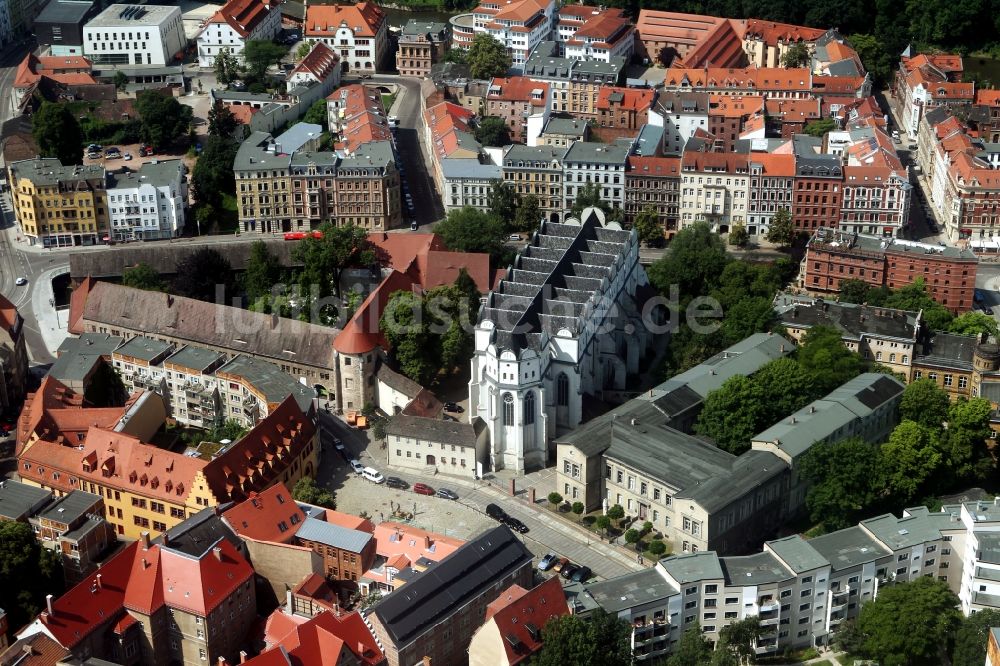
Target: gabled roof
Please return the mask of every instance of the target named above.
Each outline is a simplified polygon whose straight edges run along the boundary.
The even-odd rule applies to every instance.
[[[223,513],[223,518],[238,535],[260,541],[287,543],[293,538],[299,525],[305,518],[305,514],[292,498],[291,494],[283,483],[280,482],[258,493],[252,491],[246,499]]]
[[[323,42],[317,40],[309,52],[289,74],[286,78],[291,79],[295,74],[304,73],[309,73],[318,81],[323,82],[340,67],[340,55]]]
[[[43,633],[38,633],[13,642],[0,656],[0,666],[55,666],[64,661],[72,658],[72,654],[49,636]]]
[[[602,110],[622,109],[641,112],[647,112],[652,105],[655,97],[655,92],[651,89],[626,88],[607,86],[601,86],[597,102],[597,109]]]
[[[335,34],[342,24],[353,32],[356,37],[375,37],[386,22],[385,12],[376,4],[369,2],[360,2],[354,5],[308,5],[306,10],[305,31],[306,36],[326,36]]]
[[[541,632],[544,626],[553,619],[570,613],[559,579],[552,576],[531,590],[526,590],[517,585],[513,585],[502,592],[499,597],[487,606],[486,623],[494,623],[502,639],[508,664],[519,664],[542,647]]]
[[[511,77],[495,77],[491,80],[487,94],[487,101],[504,101],[527,102],[535,106],[544,106],[548,97],[549,87],[548,82],[539,82],[523,76],[515,76]]]
[[[210,18],[209,23],[226,23],[235,31],[244,38],[250,35],[253,31],[266,17],[269,11],[273,11],[268,0],[229,0]]]
[[[266,666],[286,664],[293,666],[303,666],[334,665],[357,659],[365,666],[375,666],[384,662],[384,656],[362,617],[356,611],[339,617],[327,610],[310,619],[289,616],[279,607],[268,619],[268,627],[287,629],[282,636],[278,637],[275,645],[257,657],[246,661],[245,666]],[[276,616],[282,617],[280,622],[275,620]]]

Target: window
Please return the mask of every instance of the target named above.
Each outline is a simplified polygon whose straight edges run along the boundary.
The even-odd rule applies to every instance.
[[[535,400],[533,391],[529,391],[525,396],[524,403],[524,421],[525,425],[531,425],[535,423]]]
[[[569,396],[569,380],[565,373],[560,373],[557,379],[557,406],[568,406]]]
[[[716,594],[718,591],[718,587],[715,583],[710,585],[706,585],[705,588],[705,594]]]
[[[514,396],[508,392],[503,395],[503,425],[508,426],[514,426]]]

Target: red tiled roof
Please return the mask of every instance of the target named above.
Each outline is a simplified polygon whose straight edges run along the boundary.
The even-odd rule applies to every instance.
[[[1000,106],[1000,90],[994,89],[977,89],[975,92],[974,103],[978,105],[996,106]]]
[[[768,116],[773,117],[779,117],[784,121],[809,120],[821,117],[820,101],[816,99],[782,99],[770,98],[765,101],[765,109]]]
[[[340,55],[323,42],[317,41],[309,52],[289,74],[286,78],[290,78],[298,73],[309,72],[319,81],[323,81],[340,66]]]
[[[293,499],[286,486],[281,481],[259,493],[251,492],[246,500],[235,505],[223,513],[223,517],[237,535],[261,541],[287,543],[293,538],[305,515]],[[284,523],[284,530],[279,524]]]
[[[244,38],[251,34],[256,27],[266,18],[268,12],[272,10],[267,0],[228,0],[213,16],[208,23],[227,23],[235,31]]]
[[[812,90],[812,74],[807,68],[758,68],[754,67],[738,68],[690,68],[672,67],[667,69],[664,81],[667,87],[681,86],[685,82],[692,88],[710,88],[808,91]],[[827,79],[832,77],[816,77]]]
[[[37,633],[16,641],[6,649],[0,657],[0,666],[52,666],[71,658],[72,654],[68,650],[44,633]]]
[[[297,618],[285,618],[282,625],[291,629],[268,650],[256,657],[245,662],[246,666],[266,666],[289,663],[293,666],[316,666],[320,664],[340,664],[343,656],[347,653],[353,654],[364,666],[374,666],[383,662],[384,657],[375,640],[359,613],[354,612],[338,617],[328,610],[299,624]],[[279,608],[271,616],[284,615],[284,611]],[[274,653],[282,656],[284,660],[275,660]],[[271,626],[271,617],[267,623]]]
[[[388,344],[380,329],[380,318],[393,293],[397,291],[411,291],[414,284],[413,279],[397,270],[393,270],[383,281],[365,300],[335,339],[333,346],[339,353],[356,355],[369,352],[377,347],[388,348]]]
[[[82,318],[89,294],[96,282],[92,277],[86,276],[72,293],[70,300],[70,308],[68,320],[68,332],[79,336],[85,332],[82,323]]]
[[[652,105],[655,97],[654,91],[650,89],[631,88],[608,86],[602,86],[599,91],[597,106],[598,110],[611,110],[612,107],[641,112],[647,112]],[[611,99],[612,95],[622,98],[612,103]]]
[[[807,42],[814,42],[825,34],[825,30],[755,19],[746,19],[744,33],[744,38],[757,38],[769,45],[776,46],[779,42],[786,43],[802,41]]]
[[[919,54],[911,58],[902,58],[901,63],[906,71],[911,71],[929,65],[946,75],[955,74],[959,74],[959,78],[964,69],[963,61],[961,56],[956,54]]]
[[[13,86],[17,88],[24,88],[36,84],[43,78],[48,78],[54,81],[68,85],[93,85],[98,82],[90,75],[91,65],[89,60],[81,56],[74,56],[62,57],[48,56],[38,57],[30,53],[21,62],[16,71]]]
[[[508,663],[517,664],[525,661],[542,647],[542,641],[535,638],[536,633],[528,625],[539,631],[552,619],[569,614],[569,609],[559,580],[555,577],[551,577],[528,592],[516,584],[502,592],[499,597],[487,606],[486,621],[494,623],[502,640]],[[521,646],[521,650],[516,650],[511,638],[517,639]]]
[[[327,508],[324,515],[325,522],[349,529],[373,534],[374,530],[374,525],[370,520],[361,517]]]
[[[786,176],[791,177],[795,175],[795,158],[793,154],[782,154],[755,152],[750,154],[750,164],[760,164],[763,168],[763,176]]]
[[[709,98],[709,117],[741,118],[762,112],[764,108],[764,97],[760,95],[740,95],[736,96],[711,94]]]
[[[247,125],[251,122],[252,117],[259,109],[248,105],[238,104],[228,104],[227,107],[233,115],[236,120],[241,123]]]
[[[386,21],[386,14],[378,5],[368,2],[361,2],[354,5],[308,5],[306,11],[305,35],[310,37],[335,35],[343,22],[358,37],[375,37]]]
[[[487,101],[505,101],[528,102],[536,106],[545,106],[549,91],[549,84],[545,82],[538,82],[523,76],[515,76],[511,77],[496,77],[491,80],[487,95]]]
[[[637,176],[654,176],[679,177],[681,165],[681,158],[677,157],[646,157],[631,155],[628,158],[628,164],[627,169],[628,173]]]
[[[375,246],[377,259],[383,264],[401,272],[406,271],[418,255],[423,254],[431,250],[444,250],[445,246],[438,236],[432,233],[395,233],[373,232],[368,234],[367,238]]]
[[[622,16],[608,13],[603,13],[588,20],[573,34],[576,39],[588,38],[601,40],[605,42],[614,42],[632,30],[632,24]]]
[[[411,563],[423,557],[435,561],[439,561],[466,543],[459,539],[428,531],[409,525],[388,521],[375,525],[376,553],[388,560],[398,555],[404,555]]]
[[[286,610],[284,606],[280,606],[269,615],[266,620],[264,637],[265,649],[269,650],[297,629],[297,627],[307,622],[310,618],[295,614],[289,614]]]
[[[642,40],[660,40],[677,43],[694,45],[703,39],[724,23],[726,19],[710,16],[641,9],[636,26]]]
[[[545,0],[514,0],[507,3],[501,3],[500,8],[494,15],[497,19],[526,22],[545,10],[549,3]]]
[[[17,324],[19,317],[17,309],[6,297],[0,294],[0,324],[6,331],[11,332]]]
[[[489,255],[482,253],[470,253],[439,251],[428,251],[417,255],[407,274],[417,280],[425,291],[440,286],[454,284],[462,268],[466,271],[476,284],[481,294],[486,295],[491,288],[489,262]]]
[[[738,168],[742,170],[748,169],[750,158],[748,154],[704,152],[692,150],[685,150],[682,159],[683,168],[691,167],[695,171],[701,171],[708,167],[715,169],[723,169],[726,173],[735,174]]]

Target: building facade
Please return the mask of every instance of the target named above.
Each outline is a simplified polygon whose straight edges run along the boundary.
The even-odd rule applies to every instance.
[[[172,63],[185,49],[187,42],[184,32],[180,8],[175,6],[112,4],[84,26],[84,54],[96,65],[155,65],[164,66]]]
[[[5,410],[15,410],[26,397],[28,374],[28,362],[23,319],[14,305],[0,294],[0,405]]]
[[[513,69],[518,70],[523,68],[529,56],[539,44],[551,38],[556,12],[556,0],[513,0],[509,2],[501,2],[497,0],[485,0],[472,11],[474,32],[489,34],[506,48],[511,57]]]
[[[552,112],[567,114],[574,118],[586,120],[597,118],[597,101],[601,88],[608,85],[619,85],[623,82],[626,60],[619,57],[611,58],[609,62],[594,60],[577,60],[562,56],[557,42],[546,41],[539,44],[531,53],[523,69],[523,75],[531,80],[549,85]]]
[[[625,181],[625,209],[626,219],[633,224],[636,217],[648,208],[652,208],[662,223],[666,238],[673,236],[679,228],[681,165],[681,159],[677,157],[643,157],[631,155],[628,159]]]
[[[502,119],[507,127],[510,140],[515,143],[526,143],[533,146],[548,119],[549,109],[549,84],[537,82],[525,77],[496,77],[491,80],[484,103],[485,115]]]
[[[478,418],[471,424],[403,414],[393,416],[386,430],[387,462],[391,467],[403,467],[422,472],[438,473],[459,476],[466,478],[480,476],[486,464],[489,451],[488,434],[483,420]]]
[[[181,235],[184,231],[188,194],[186,170],[181,160],[154,160],[142,165],[138,171],[108,174],[105,192],[112,240],[121,242],[137,240],[157,240],[168,239]]]
[[[427,22],[411,19],[407,23],[399,37],[396,55],[396,67],[401,76],[410,76],[419,78],[428,76],[433,65],[443,61],[444,56],[451,45],[451,34],[446,24],[437,22]]]
[[[699,221],[706,221],[717,233],[726,233],[736,224],[746,225],[750,198],[750,160],[748,154],[712,152],[704,140],[696,138],[687,142],[681,162],[680,223],[682,228]]]
[[[281,13],[278,4],[273,5],[267,0],[228,0],[208,21],[205,27],[197,38],[198,62],[200,67],[214,67],[216,57],[224,50],[242,61],[244,48],[247,41],[254,40],[273,40],[281,30]]]
[[[108,232],[109,224],[106,191],[107,184],[104,168],[100,166],[62,166],[56,158],[38,158],[14,163],[8,166],[15,215],[23,234],[30,244],[56,248],[98,244]]]
[[[502,166],[502,179],[522,196],[533,195],[538,199],[539,207],[545,218],[555,222],[561,221],[564,210],[564,169],[563,160],[567,149],[560,146],[535,146],[511,145],[505,149]]]
[[[383,67],[389,51],[388,22],[384,11],[376,4],[369,2],[360,2],[353,5],[310,5],[306,10],[304,38],[311,41],[321,41],[339,53],[345,71],[374,73],[378,69]]]
[[[631,140],[623,139],[611,144],[602,144],[590,142],[574,142],[566,152],[562,159],[564,169],[563,210],[572,210],[577,195],[588,186],[597,188],[603,202],[613,207],[623,208],[625,203],[625,176],[627,159],[631,149]]]

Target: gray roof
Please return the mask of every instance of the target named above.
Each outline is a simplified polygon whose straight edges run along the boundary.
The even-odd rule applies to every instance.
[[[588,124],[586,121],[572,118],[551,117],[544,127],[543,134],[551,134],[571,136],[575,136],[583,139],[588,130]]]
[[[662,115],[671,114],[698,114],[707,115],[709,107],[709,93],[705,92],[685,91],[661,91],[657,97],[653,110]]]
[[[553,41],[542,41],[530,54],[523,69],[523,75],[529,78],[545,80],[555,79],[592,81],[609,83],[620,81],[627,62],[621,57],[612,57],[609,62],[594,60],[582,60],[559,57],[559,45]]]
[[[358,146],[352,155],[341,159],[340,167],[346,169],[354,169],[368,167],[386,168],[391,164],[395,165],[395,158],[391,141],[372,141]]]
[[[95,4],[85,0],[51,0],[38,15],[34,20],[35,23],[59,23],[63,24],[72,23],[80,23]]]
[[[518,161],[543,162],[546,167],[554,161],[561,161],[565,155],[568,149],[564,147],[548,145],[530,146],[519,144],[511,144],[505,151],[503,157],[503,167],[516,168]]]
[[[664,128],[661,126],[646,124],[641,129],[635,143],[635,154],[641,156],[655,156],[659,154],[659,150],[663,140],[664,134]]]
[[[226,373],[242,377],[265,396],[268,403],[279,404],[292,394],[302,412],[308,412],[316,395],[314,389],[304,385],[273,363],[246,355],[238,355],[217,369],[215,373]]]
[[[86,537],[87,534],[100,527],[105,521],[100,515],[92,514],[73,529],[69,530],[62,535],[62,539],[78,542]]]
[[[270,134],[263,132],[253,132],[239,147],[235,158],[233,167],[235,171],[266,169],[287,169],[290,164],[291,156],[285,153],[268,152],[268,146],[273,140]]]
[[[820,555],[828,560],[834,572],[840,571],[869,562],[873,562],[890,554],[889,550],[871,537],[858,525],[811,539],[809,543]]]
[[[291,127],[279,136],[275,138],[276,143],[280,144],[284,152],[292,153],[298,150],[307,143],[313,140],[318,140],[323,131],[322,125],[303,122],[299,122]]]
[[[376,374],[378,380],[411,399],[416,397],[423,389],[420,384],[395,371],[386,364],[382,363]]]
[[[442,41],[447,37],[448,31],[448,26],[445,22],[423,21],[415,19],[410,19],[403,28],[400,37],[401,40],[408,39],[413,39],[419,36],[424,36],[428,37],[433,41]]]
[[[821,441],[837,441],[839,432],[845,435],[844,429],[854,421],[864,418],[886,403],[898,400],[904,391],[905,385],[894,377],[877,373],[864,373],[840,386],[824,398],[817,400],[785,418],[752,438],[751,442],[765,442],[774,444],[787,453],[793,460],[808,451],[814,443]]]
[[[125,338],[99,333],[86,333],[77,338],[67,338],[60,346],[57,353],[58,357],[51,367],[48,374],[58,380],[64,382],[80,382],[88,377],[95,367],[104,357],[110,359],[112,352],[123,342]]]
[[[773,551],[778,558],[795,573],[799,574],[827,566],[829,563],[825,557],[818,553],[811,543],[799,535],[793,535],[784,538],[766,542],[766,547]]]
[[[725,575],[718,556],[714,551],[705,551],[697,553],[673,555],[660,560],[658,566],[662,568],[681,585],[699,582],[699,581],[724,579]]]
[[[914,364],[921,366],[933,366],[945,368],[971,370],[973,366],[973,358],[977,347],[980,343],[977,336],[969,336],[940,332],[935,332],[933,337],[917,346],[914,356]]]
[[[576,141],[569,148],[564,158],[564,162],[568,165],[576,163],[591,164],[597,164],[624,165],[630,151],[628,147],[618,143],[608,144],[580,141]]]
[[[333,342],[340,330],[333,328],[168,294],[141,290],[105,282],[97,282],[92,288],[83,310],[83,320],[139,331],[154,331],[163,335],[204,345],[276,359],[286,363],[300,363],[318,367],[330,367],[333,356]]]
[[[742,556],[724,557],[720,559],[721,566],[725,574],[726,584],[732,586],[757,585],[780,582],[791,578],[794,574],[784,567],[778,559],[768,552],[761,552],[752,555]]]
[[[199,372],[203,372],[209,369],[213,365],[224,359],[225,355],[216,351],[192,345],[187,345],[168,357],[164,362],[173,364]]]
[[[737,375],[747,376],[758,370],[769,362],[790,354],[794,348],[794,344],[780,335],[765,333],[758,333],[750,336],[710,358],[704,362],[672,378],[656,389],[669,390],[680,385],[685,385],[704,398],[713,391],[719,389],[726,380]]]
[[[616,614],[620,611],[659,601],[664,601],[671,596],[679,594],[679,590],[668,581],[657,568],[648,568],[637,572],[633,572],[604,581],[584,585],[582,595],[591,599],[608,613]]]
[[[108,172],[107,190],[135,188],[146,183],[155,187],[165,187],[182,182],[185,168],[182,160],[154,160],[142,165],[138,171],[117,172]]]
[[[978,259],[971,249],[951,246],[944,246],[912,240],[889,238],[853,233],[847,233],[822,227],[817,230],[808,243],[810,248],[818,248],[824,251],[848,255],[892,254],[902,256],[943,256],[958,261],[965,261],[978,264]]]
[[[132,28],[158,26],[176,13],[180,17],[180,9],[176,6],[121,4],[112,4],[90,21],[85,27],[107,27]]]
[[[974,522],[978,523],[993,522],[1000,521],[1000,504],[988,501],[972,501],[968,502],[963,502],[963,505],[972,518]]]
[[[347,528],[307,516],[296,533],[296,538],[321,543],[333,547],[357,553],[361,553],[368,544],[374,537],[371,533]]]
[[[37,158],[12,163],[8,166],[12,173],[12,186],[19,178],[25,178],[37,186],[50,186],[58,184],[71,189],[88,190],[93,185],[98,183],[103,186],[105,179],[105,168],[100,165],[78,165],[62,166],[57,158]]]
[[[833,178],[840,179],[843,174],[843,166],[840,156],[822,153],[822,138],[796,133],[793,137],[793,150],[795,158],[796,175],[820,178]]]
[[[474,598],[495,599],[497,587],[505,584],[518,571],[531,566],[533,555],[507,527],[500,526],[489,530],[470,540],[429,569],[415,576],[412,580],[377,603],[370,610],[379,620],[396,646],[404,645],[443,622]]]
[[[442,173],[446,179],[458,179],[465,178],[477,180],[501,180],[503,175],[500,166],[490,163],[484,164],[473,158],[462,159],[456,158],[445,158],[440,160],[440,165]]]
[[[479,435],[485,427],[485,423],[482,419],[477,417],[476,422],[472,424],[447,420],[397,414],[390,419],[386,427],[386,434],[414,438],[429,442],[447,444],[463,447],[475,447]]]
[[[827,64],[827,69],[830,76],[849,77],[860,76],[861,74],[856,62],[852,59],[846,59],[834,62]]]
[[[729,469],[708,479],[686,486],[677,494],[678,498],[690,499],[700,505],[705,511],[710,513],[723,509],[735,501],[748,496],[756,488],[764,485],[775,477],[784,474],[788,469],[788,464],[772,453],[764,451],[754,451],[750,450],[735,458]]]
[[[870,532],[880,541],[894,551],[911,547],[940,539],[942,530],[953,529],[961,527],[961,523],[956,524],[951,522],[952,518],[951,513],[922,511],[914,515],[898,518],[891,514],[887,514],[862,521],[861,526]]]
[[[202,557],[221,540],[225,539],[241,553],[246,551],[244,543],[222,518],[222,514],[234,504],[228,502],[215,507],[204,508],[168,530],[153,540],[164,547],[198,558]]]
[[[38,517],[46,519],[69,524],[86,515],[89,510],[93,508],[95,504],[101,501],[101,496],[83,491],[76,490],[57,499],[46,507],[43,511],[39,512]]]
[[[139,335],[130,339],[115,350],[115,353],[132,357],[149,362],[153,361],[172,349],[173,344],[168,342],[158,340]]]
[[[844,338],[857,341],[865,335],[896,338],[900,340],[915,341],[919,327],[920,313],[895,309],[847,303],[841,303],[779,293],[775,299],[775,309],[781,322],[787,326],[797,328],[809,328],[815,326],[828,326],[839,330]]]
[[[12,480],[2,480],[0,484],[0,517],[9,520],[19,520],[32,511],[45,504],[52,496],[53,492]]]

